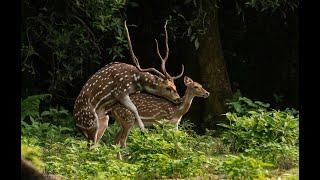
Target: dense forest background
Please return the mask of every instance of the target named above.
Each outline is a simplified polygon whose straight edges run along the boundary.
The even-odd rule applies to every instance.
[[[72,0],[68,1],[58,0],[51,1],[43,0],[23,0],[22,5],[21,57],[22,73],[22,99],[34,94],[52,94],[52,99],[42,106],[62,106],[72,112],[74,102],[85,82],[99,69],[110,62],[117,61],[132,63],[130,57],[124,32],[124,20],[127,20],[134,49],[142,67],[160,67],[160,61],[156,54],[155,37],[160,42],[160,50],[164,49],[164,21],[169,20],[168,24],[169,44],[170,51],[167,69],[172,74],[178,74],[183,63],[185,66],[185,74],[203,85],[211,94],[209,100],[195,99],[187,116],[194,123],[197,131],[203,132],[205,128],[214,129],[216,123],[224,118],[220,115],[226,112],[225,101],[238,91],[243,95],[252,99],[270,103],[272,108],[279,109],[290,107],[298,109],[298,76],[299,72],[298,53],[299,34],[298,27],[298,1],[292,0],[281,0],[277,1],[269,0],[214,0],[210,1],[200,0],[154,0],[150,1],[98,0]],[[176,82],[179,93],[183,95],[185,89],[182,78]]]

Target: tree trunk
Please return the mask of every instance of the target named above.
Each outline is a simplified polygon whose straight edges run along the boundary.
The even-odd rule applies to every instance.
[[[198,51],[198,61],[200,65],[200,74],[202,82],[204,86],[210,93],[210,95],[206,102],[204,106],[204,111],[203,118],[202,129],[208,128],[209,129],[213,129],[216,123],[221,122],[225,118],[222,114],[226,113],[225,99],[232,95],[232,92],[227,72],[226,66],[224,60],[222,48],[220,40],[219,28],[218,17],[217,19],[218,11],[216,7],[210,18],[210,24],[207,32],[203,39],[200,41],[200,45]]]

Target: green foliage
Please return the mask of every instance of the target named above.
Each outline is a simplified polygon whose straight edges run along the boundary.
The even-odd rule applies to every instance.
[[[71,114],[67,110],[62,107],[55,107],[57,108],[50,107],[49,109],[42,112],[40,116],[41,120],[41,122],[48,122],[52,124],[66,126],[73,125],[73,118]]]
[[[205,1],[201,0],[197,1],[186,0],[183,4],[177,4],[176,7],[172,10],[172,14],[169,17],[170,21],[168,22],[174,25],[169,26],[174,33],[174,38],[178,37],[181,38],[188,38],[191,43],[193,43],[195,50],[198,50],[200,46],[200,42],[205,36],[208,31],[209,26],[213,19],[210,19],[215,16],[213,15],[217,10],[217,1]],[[183,8],[189,9],[187,14],[181,10]]]
[[[74,126],[71,114],[62,108],[50,108],[42,112],[29,123],[22,121],[21,126],[21,133],[22,155],[28,159],[40,169],[48,173],[62,176],[68,179],[147,179],[213,177],[217,179],[262,179],[268,176],[281,176],[281,174],[269,174],[278,168],[286,170],[290,170],[297,166],[298,160],[297,137],[297,120],[293,110],[281,111],[249,111],[244,115],[239,115],[235,113],[226,113],[231,123],[223,126],[228,128],[220,137],[212,137],[213,131],[208,130],[204,135],[197,135],[192,129],[192,125],[188,122],[183,122],[177,132],[174,126],[166,121],[162,121],[150,128],[143,136],[138,127],[133,127],[128,139],[128,148],[122,149],[118,146],[113,145],[113,139],[119,128],[116,123],[109,126],[98,147],[92,150],[88,150],[87,143],[84,137]],[[116,158],[119,152],[123,155],[123,161]],[[241,154],[235,153],[235,151],[241,152]]]
[[[181,138],[193,139],[186,134],[180,131],[174,132],[173,129],[165,129],[161,128],[165,132],[159,132],[159,128],[146,134],[146,138],[140,135],[138,128],[133,129],[133,136],[139,139],[134,139],[125,153],[131,155],[124,161],[116,160],[116,155],[120,150],[118,146],[111,146],[102,142],[96,149],[90,151],[87,147],[87,143],[82,136],[74,135],[74,128],[53,125],[46,123],[42,123],[34,121],[32,124],[22,123],[22,142],[23,146],[33,146],[44,150],[42,158],[45,163],[45,168],[47,172],[64,176],[70,178],[74,178],[85,179],[89,177],[95,178],[96,177],[130,178],[137,177],[149,178],[154,177],[185,177],[199,175],[203,172],[203,166],[207,160],[204,153],[198,152],[191,149],[186,146],[196,140],[188,142],[185,140],[180,143],[177,141]],[[165,125],[166,128],[171,125]],[[144,139],[143,143],[140,141]],[[134,150],[140,150],[137,152]]]
[[[43,0],[33,3],[29,0],[23,2],[22,47],[21,52],[22,68],[21,70],[26,81],[25,88],[32,90],[39,90],[35,83],[41,76],[41,86],[45,86],[49,93],[63,99],[69,93],[65,90],[71,90],[83,84],[83,79],[87,79],[87,76],[92,75],[99,67],[117,59],[124,58],[123,52],[126,48],[126,39],[123,32],[123,24],[125,16],[122,13],[125,4],[125,0],[79,0],[63,1],[57,0],[48,2]]]
[[[73,118],[71,114],[65,108],[61,107],[49,107],[45,110],[40,113],[39,114],[40,109],[39,108],[41,101],[52,96],[49,94],[39,94],[41,95],[37,95],[29,96],[23,100],[22,99],[21,106],[21,119],[22,123],[23,123],[27,122],[27,118],[28,116],[31,122],[37,121],[35,122],[48,123],[57,125],[68,126],[72,126],[73,124]],[[37,123],[33,124],[37,126]]]
[[[277,164],[281,168],[288,169],[297,165],[298,157],[298,129],[299,125],[297,111],[288,109],[284,111],[274,110],[266,110],[266,107],[264,103],[257,104],[246,98],[239,98],[238,102],[227,103],[238,113],[229,112],[225,115],[229,121],[229,124],[219,124],[228,129],[222,135],[222,139],[226,144],[230,144],[232,152],[241,152],[254,157],[259,157],[263,160]]]
[[[103,35],[105,33],[114,38],[112,46],[106,49],[108,53],[111,57],[111,60],[121,59],[124,58],[123,51],[126,46],[126,39],[123,33],[123,24],[124,20],[122,16],[121,11],[125,5],[126,0],[109,0],[105,1],[97,0],[92,0],[88,1],[84,0],[80,0],[75,3],[76,8],[85,14],[93,20],[90,23],[94,29],[98,32],[99,35]]]
[[[257,179],[265,179],[265,175],[267,174],[267,170],[264,168],[272,167],[272,164],[262,162],[262,161],[249,157],[241,155],[237,156],[233,155],[227,155],[225,160],[220,163],[218,167],[219,171],[225,172],[231,179],[237,179],[241,180],[250,179],[248,180]]]
[[[167,178],[184,178],[210,175],[215,174],[219,177],[226,173],[230,178],[235,179],[259,177],[264,177],[270,165],[252,157],[242,156],[214,156],[210,153],[203,151],[202,147],[197,146],[201,139],[210,138],[197,135],[190,136],[181,131],[176,132],[171,129],[160,127],[156,127],[148,132],[145,137],[141,135],[138,128],[133,128],[133,133],[129,140],[129,144],[128,149],[122,151],[116,146],[110,145],[111,141],[106,144],[102,142],[98,147],[92,150],[88,150],[86,141],[78,134],[75,136],[71,127],[66,127],[51,125],[44,123],[33,122],[32,124],[22,124],[22,143],[23,147],[30,147],[41,149],[43,152],[41,158],[43,162],[45,171],[52,174],[61,175],[67,178],[87,179],[134,178],[142,179]],[[123,161],[116,159],[116,154],[121,151],[125,154]],[[188,139],[178,143],[179,138],[184,138]],[[171,124],[165,124],[164,127],[169,127]],[[215,151],[213,144],[209,146]],[[173,133],[178,137],[172,136]],[[115,128],[113,124],[111,128]],[[140,151],[137,154],[136,150]]]
[[[129,141],[130,145],[127,152],[131,155],[127,158],[131,162],[137,162],[141,163],[138,173],[139,177],[152,178],[161,178],[190,177],[203,174],[203,168],[206,164],[207,160],[204,152],[201,151],[203,146],[199,148],[196,138],[198,137],[193,137],[182,131],[175,131],[174,125],[163,122],[155,126],[155,129],[149,131],[145,136],[141,136],[140,131],[136,127],[131,134],[131,141]]]
[[[33,165],[40,170],[42,170],[44,168],[44,164],[42,160],[41,159],[42,154],[42,150],[41,148],[37,146],[33,146],[33,144],[25,145],[27,144],[22,144],[21,147],[21,155],[27,160],[31,162],[32,162]]]
[[[48,97],[52,97],[51,96],[50,94],[41,94],[39,95],[35,95],[29,96],[25,99],[21,101],[21,120],[26,120],[24,119],[28,117],[31,119],[39,118],[40,117],[39,110],[40,101],[43,100]]]
[[[283,169],[290,169],[298,166],[298,161],[299,155],[298,148],[297,146],[287,145],[283,143],[265,143],[255,148],[251,148],[246,150],[246,154],[250,155],[254,157],[258,157],[264,161],[274,163],[278,168]]]
[[[233,139],[231,137],[237,138],[236,139],[235,149],[240,151],[252,146],[252,147],[258,145],[262,143],[272,142],[279,143],[285,143],[290,145],[294,145],[297,143],[298,133],[298,122],[296,118],[286,113],[280,111],[262,112],[250,111],[250,115],[238,116],[234,113],[227,113],[226,115],[230,122],[230,125],[224,124],[223,126],[230,130],[225,134],[228,138]]]
[[[242,115],[247,113],[250,111],[258,110],[259,111],[263,111],[268,110],[266,109],[270,107],[270,104],[261,102],[259,101],[252,101],[251,99],[241,96],[240,92],[237,92],[232,99],[227,101],[226,105],[228,106],[229,111],[237,113],[237,114]]]

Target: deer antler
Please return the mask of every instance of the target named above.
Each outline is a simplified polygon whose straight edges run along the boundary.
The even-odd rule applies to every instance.
[[[126,36],[127,36],[129,48],[132,59],[134,63],[138,69],[139,71],[144,72],[148,72],[148,71],[157,73],[159,75],[163,78],[167,77],[166,76],[154,68],[152,68],[142,69],[139,64],[138,58],[135,55],[133,51],[130,37],[128,29],[126,23],[126,21],[124,21],[125,28],[126,32]]]
[[[166,53],[164,58],[162,57],[159,51],[159,48],[157,39],[155,39],[157,49],[157,53],[159,56],[161,60],[161,68],[166,77],[173,80],[177,79],[181,77],[182,77],[184,70],[184,66],[182,63],[182,72],[177,76],[173,76],[173,77],[168,73],[167,73],[165,65],[168,58],[169,53],[168,38],[167,30],[166,28],[168,20],[165,23],[164,30],[165,28],[165,41],[166,49]]]
[[[182,76],[184,72],[184,65],[182,63],[182,70],[180,74],[176,76],[173,76],[172,79],[174,80],[182,77]]]

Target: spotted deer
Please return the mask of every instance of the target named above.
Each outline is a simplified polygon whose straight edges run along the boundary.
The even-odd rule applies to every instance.
[[[187,113],[192,103],[194,97],[200,97],[207,98],[210,93],[203,88],[199,83],[195,82],[189,77],[185,76],[184,79],[184,83],[187,88],[184,95],[182,99],[182,103],[177,105],[165,99],[148,94],[144,93],[137,93],[130,95],[131,99],[136,106],[139,112],[140,116],[143,121],[145,125],[151,125],[155,123],[159,120],[166,119],[172,123],[176,125],[176,130],[178,130],[178,126],[181,120],[182,116]],[[134,114],[127,109],[121,104],[118,104],[113,107],[111,111],[111,115],[115,118],[118,124],[120,124],[120,129],[115,138],[115,143],[121,145],[121,147],[126,147],[126,141],[131,128],[136,123]]]
[[[162,73],[153,68],[142,69],[139,64],[139,62],[133,51],[130,38],[129,32],[125,22],[124,24],[130,52],[133,61],[135,66],[125,63],[115,62],[108,64],[95,73],[84,85],[74,104],[74,118],[76,126],[86,137],[88,141],[88,146],[91,148],[98,143],[108,126],[109,116],[105,114],[114,104],[119,103],[121,104],[133,113],[142,132],[144,131],[144,125],[140,117],[136,107],[129,96],[129,95],[138,91],[142,91],[165,98],[170,101],[176,103],[180,103],[181,99],[177,91],[173,80],[180,78],[184,71],[184,67],[182,64],[182,72],[177,76],[171,76],[167,73],[165,65],[169,54],[167,30],[166,29],[167,21],[164,27],[165,28],[166,54],[164,58],[160,55],[157,40],[156,41],[158,55],[160,56]],[[158,75],[154,75],[148,72],[152,72]],[[94,145],[90,145],[92,141]]]

